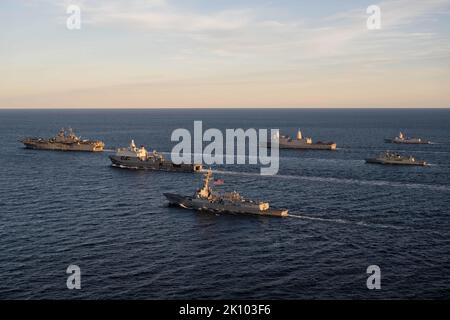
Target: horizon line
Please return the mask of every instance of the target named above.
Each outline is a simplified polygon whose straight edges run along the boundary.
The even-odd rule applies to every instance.
[[[412,110],[441,109],[450,109],[450,106],[444,107],[412,107],[408,106],[404,107],[387,107],[383,106],[379,107],[275,107],[273,106],[269,107],[265,106],[261,107],[239,107],[235,106],[223,107],[179,107],[173,106],[175,107],[55,107],[0,107],[0,110],[222,110],[231,109],[235,110],[242,109],[266,109],[268,110],[273,109],[296,110],[300,109],[317,110],[333,110],[344,109],[373,110],[380,109],[387,110],[391,109]]]

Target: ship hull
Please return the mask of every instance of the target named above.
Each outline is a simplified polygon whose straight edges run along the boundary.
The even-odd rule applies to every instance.
[[[20,142],[22,142],[26,148],[30,149],[41,150],[64,151],[68,151],[91,152],[100,152],[104,150],[104,145],[102,142],[86,143],[81,142],[79,143],[66,143],[52,142],[40,141],[24,140]]]
[[[429,141],[413,141],[403,140],[403,141],[392,139],[385,139],[385,143],[402,144],[419,144],[417,145],[431,144],[431,142]]]
[[[313,143],[309,144],[303,143],[294,143],[296,142],[288,143],[284,143],[280,142],[279,145],[279,149],[288,149],[309,150],[336,150],[338,144],[334,143]],[[267,142],[267,147],[271,146],[271,142]]]
[[[225,204],[216,203],[190,197],[182,196],[175,194],[168,193],[164,193],[164,195],[168,200],[170,205],[177,206],[187,209],[200,211],[204,211],[214,213],[225,213],[232,214],[253,215],[261,216],[280,217],[288,217],[288,209],[274,209],[270,208],[266,210],[259,210],[255,208],[244,207]]]
[[[371,158],[369,159],[365,159],[366,163],[374,164],[387,165],[393,165],[412,166],[427,166],[427,163],[424,161],[409,162],[391,161],[382,160],[382,159]]]
[[[281,149],[295,149],[314,150],[336,150],[337,145],[335,144],[321,144],[314,143],[310,144],[280,144],[279,147]]]
[[[201,172],[202,170],[202,166],[198,164],[182,164],[178,165],[166,160],[162,161],[141,160],[137,158],[133,158],[117,156],[113,156],[109,156],[113,166],[126,169],[147,170],[163,171],[172,172],[188,172],[186,173]]]

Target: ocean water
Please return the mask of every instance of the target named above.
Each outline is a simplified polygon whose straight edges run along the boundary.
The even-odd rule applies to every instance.
[[[450,110],[273,110],[1,110],[0,118],[0,298],[5,299],[222,299],[326,299],[450,298]],[[249,197],[269,200],[273,206],[288,208],[293,216],[285,219],[200,213],[167,206],[163,192],[190,194],[199,186],[201,175],[193,174],[124,170],[110,167],[108,152],[93,154],[26,150],[17,140],[25,136],[52,136],[62,127],[72,126],[80,136],[105,140],[108,149],[128,145],[130,139],[163,152],[171,152],[170,133],[177,128],[192,129],[194,120],[202,120],[204,128],[280,128],[283,133],[294,134],[297,128],[315,140],[336,140],[339,149],[335,152],[280,150],[280,174],[272,177],[259,176],[259,166],[217,166],[215,177],[225,179],[221,190],[237,190]],[[389,149],[414,155],[431,163],[430,167],[391,167],[366,164],[363,159]],[[387,145],[382,139],[395,136],[400,129],[410,134],[433,140],[433,145]],[[71,263],[81,267],[81,290],[68,290],[66,269]],[[381,290],[368,290],[366,285],[368,265],[378,265],[381,269]]]

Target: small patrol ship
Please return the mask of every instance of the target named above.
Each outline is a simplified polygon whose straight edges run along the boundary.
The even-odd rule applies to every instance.
[[[313,143],[312,139],[308,137],[303,138],[302,133],[299,129],[297,135],[295,139],[289,136],[277,135],[276,138],[279,142],[279,149],[299,149],[322,150],[336,150],[337,144],[333,142],[323,142],[319,141],[315,143]],[[268,141],[268,145],[270,148],[270,141]]]
[[[420,166],[425,166],[428,164],[424,161],[416,160],[414,157],[410,156],[406,157],[401,155],[397,153],[386,152],[375,158],[372,158],[366,159],[367,164],[368,163],[388,165],[399,165]]]
[[[94,152],[98,152],[103,151],[105,145],[102,141],[96,140],[83,140],[78,136],[75,135],[71,128],[67,132],[63,127],[55,137],[48,139],[34,137],[30,137],[20,140],[25,146],[26,148],[35,149],[47,150],[70,151],[77,151]]]
[[[401,131],[398,136],[392,139],[385,139],[386,144],[387,143],[406,144],[431,144],[431,142],[427,140],[423,140],[420,138],[414,138],[406,137]]]
[[[193,196],[186,196],[169,193],[164,193],[164,196],[169,200],[169,205],[178,206],[187,209],[219,213],[224,213],[243,214],[264,216],[283,217],[288,216],[288,209],[282,209],[270,208],[268,202],[245,199],[238,193],[234,191],[234,192],[222,194],[214,192],[210,187],[210,182],[212,178],[212,173],[210,169],[204,174],[203,187],[197,190]]]
[[[122,168],[135,169],[141,169],[165,171],[184,172],[198,172],[202,170],[202,164],[176,164],[169,160],[166,160],[163,155],[155,151],[150,153],[142,146],[139,148],[136,147],[134,140],[132,140],[128,148],[118,148],[115,155],[109,156],[113,166]]]

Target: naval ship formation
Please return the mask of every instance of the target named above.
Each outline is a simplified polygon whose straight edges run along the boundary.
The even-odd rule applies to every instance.
[[[75,135],[71,128],[68,131],[61,129],[58,134],[54,137],[47,139],[35,137],[29,137],[19,140],[24,144],[26,148],[35,149],[47,150],[70,151],[100,152],[103,151],[105,145],[102,141],[94,140],[83,140],[79,137]]]
[[[202,211],[221,213],[248,214],[252,215],[282,217],[288,216],[288,209],[271,208],[268,202],[246,199],[236,192],[221,194],[212,190],[210,184],[212,177],[211,169],[205,175],[202,187],[195,192],[193,196],[189,196],[170,193],[163,193],[170,205],[175,205],[183,208]],[[155,151],[150,153],[142,146],[138,149],[132,139],[129,147],[117,149],[115,154],[109,156],[112,166],[131,169],[143,169],[173,172],[204,172],[201,164],[176,164],[166,159],[159,153]],[[83,140],[74,134],[71,128],[67,131],[62,129],[55,137],[47,139],[31,137],[20,140],[26,148],[44,150],[78,151],[99,152],[104,150],[105,144],[98,140]],[[299,130],[295,139],[287,136],[278,136],[280,149],[301,149],[336,150],[336,142],[321,142],[313,143],[311,138],[303,138],[301,131]],[[427,166],[426,161],[417,160],[412,156],[404,156],[388,151],[376,157],[366,159],[367,163],[387,165]],[[430,144],[429,141],[418,138],[407,138],[401,132],[398,137],[391,139],[385,139],[385,142],[412,144]],[[269,140],[266,146],[270,146]]]

